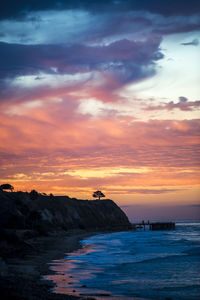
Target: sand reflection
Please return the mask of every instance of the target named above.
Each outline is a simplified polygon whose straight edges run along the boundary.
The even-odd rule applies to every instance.
[[[99,300],[110,299],[115,300],[128,300],[130,297],[114,295],[109,291],[101,289],[98,289],[92,286],[88,286],[82,282],[85,280],[95,278],[97,274],[104,271],[103,267],[97,266],[95,269],[94,265],[90,267],[91,266],[86,265],[84,259],[80,259],[85,255],[89,255],[92,251],[93,252],[99,251],[92,245],[86,245],[78,250],[67,254],[66,258],[58,260],[55,260],[50,263],[50,270],[55,273],[51,275],[47,275],[42,278],[52,281],[55,285],[52,289],[53,293],[73,295],[78,296],[82,296],[84,299],[88,297],[94,297],[94,299]],[[142,298],[132,297],[131,299],[138,300],[136,299],[142,300]]]
[[[101,295],[101,300],[103,296],[107,297],[110,296],[110,292],[106,291],[99,290],[93,289],[95,290],[88,289],[86,285],[81,284],[81,280],[90,279],[96,276],[93,274],[99,272],[102,270],[92,268],[92,270],[85,268],[84,263],[81,259],[71,259],[72,256],[86,255],[91,252],[96,251],[93,245],[85,245],[84,247],[67,255],[71,255],[66,257],[65,259],[55,260],[50,263],[50,270],[56,273],[52,275],[47,275],[42,278],[53,281],[54,284],[55,282],[55,286],[52,290],[53,293],[70,294],[80,296],[80,295],[85,296],[97,296],[96,299],[98,299],[98,295]]]

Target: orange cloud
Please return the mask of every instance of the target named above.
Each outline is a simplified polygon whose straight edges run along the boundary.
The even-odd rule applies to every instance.
[[[41,105],[21,106],[21,111],[16,111],[15,103],[1,113],[1,122],[0,126],[1,142],[0,150],[1,154],[1,170],[0,177],[3,182],[12,182],[19,189],[35,189],[46,192],[53,192],[59,194],[66,193],[83,197],[91,189],[102,187],[106,190],[108,195],[139,194],[159,194],[175,192],[192,186],[196,187],[199,183],[199,172],[197,168],[198,163],[199,125],[199,120],[171,121],[150,120],[146,122],[139,122],[129,117],[119,117],[114,116],[95,118],[79,114],[76,109],[78,104],[71,99],[67,101],[55,101],[45,99]]]

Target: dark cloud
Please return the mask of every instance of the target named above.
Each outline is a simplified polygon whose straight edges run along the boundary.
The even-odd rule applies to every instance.
[[[22,18],[30,12],[46,10],[52,10],[75,9],[84,9],[89,10],[95,13],[100,11],[104,11],[111,10],[112,12],[119,11],[143,10],[161,14],[168,16],[171,15],[186,15],[195,14],[200,11],[200,2],[197,0],[184,1],[180,0],[167,0],[169,1],[151,0],[152,1],[146,0],[141,1],[135,0],[123,0],[119,1],[111,0],[95,0],[97,1],[91,0],[47,0],[43,1],[39,0],[9,0],[5,1],[1,1],[0,8],[0,19],[18,18]]]
[[[120,11],[116,13],[112,12],[106,13],[100,15],[100,19],[97,18],[96,22],[102,22],[101,26],[96,24],[87,32],[84,37],[86,41],[93,41],[98,42],[107,38],[118,38],[118,36],[129,36],[133,39],[138,39],[138,35],[151,36],[162,36],[168,34],[183,33],[192,31],[200,29],[200,17],[194,16],[172,16],[168,18],[164,16],[160,15],[155,16],[150,14],[146,11],[139,12],[131,11],[124,12]]]
[[[188,100],[186,97],[182,96],[180,96],[179,99],[180,102],[187,102]]]
[[[200,100],[192,101],[187,101],[189,100],[185,97],[181,96],[180,98],[179,96],[179,101],[180,102],[176,103],[172,101],[171,101],[168,103],[166,103],[158,105],[153,106],[153,105],[147,107],[144,109],[150,111],[159,110],[169,110],[179,109],[183,111],[192,111],[200,107]]]
[[[167,18],[161,15],[154,15],[150,14],[146,11],[141,11],[137,12],[133,11],[126,11],[128,12],[119,11],[115,13],[112,11],[107,11],[94,15],[78,11],[71,11],[59,12],[51,11],[47,13],[49,14],[39,13],[36,15],[29,15],[24,21],[24,26],[21,26],[19,22],[17,24],[12,21],[2,23],[2,31],[6,32],[6,36],[2,37],[2,41],[7,42],[13,42],[23,44],[34,44],[38,43],[53,44],[67,43],[72,44],[78,43],[81,44],[85,43],[90,44],[108,44],[108,42],[124,39],[135,40],[151,37],[159,37],[168,34],[187,32],[200,29],[200,19],[196,16],[174,16]],[[72,21],[71,15],[74,16]],[[65,21],[69,19],[69,23]]]
[[[70,46],[64,45],[24,45],[16,44],[0,43],[1,78],[10,77],[10,78],[22,75],[37,75],[42,72],[47,74],[70,74],[83,73],[93,71],[103,71],[112,74],[119,82],[124,83],[151,75],[154,70],[154,63],[163,57],[163,56],[159,49],[160,40],[156,38],[157,39],[151,39],[141,42],[130,41],[126,39],[115,42],[105,46],[87,46],[79,44]],[[41,79],[40,77],[36,77],[36,79]]]
[[[168,22],[163,22],[162,19],[158,27],[154,26],[153,31],[155,33],[164,35],[166,34],[170,34],[181,33],[190,32],[195,30],[199,30],[200,26],[200,19],[190,17],[190,20],[185,17],[179,18],[174,17],[174,19]]]
[[[199,44],[199,40],[198,39],[194,39],[190,42],[181,43],[181,45],[188,46],[192,45],[193,46],[198,46]]]

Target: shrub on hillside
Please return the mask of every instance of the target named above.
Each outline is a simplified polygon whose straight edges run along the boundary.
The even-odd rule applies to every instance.
[[[32,190],[30,193],[30,197],[32,200],[36,200],[37,199],[39,194],[38,193],[36,190]]]

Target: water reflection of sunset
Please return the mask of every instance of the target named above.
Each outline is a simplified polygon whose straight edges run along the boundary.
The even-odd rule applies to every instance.
[[[47,275],[43,276],[44,279],[51,280],[55,285],[52,292],[63,294],[70,294],[79,296],[80,295],[90,295],[91,291],[85,285],[81,284],[81,280],[90,279],[96,276],[93,274],[101,271],[98,269],[91,270],[83,267],[82,265],[83,261],[79,260],[70,258],[74,256],[84,255],[88,255],[91,251],[95,251],[95,248],[91,245],[85,245],[85,246],[69,254],[71,256],[64,259],[56,260],[52,261],[50,265],[50,270],[56,273],[52,275]],[[97,294],[106,293],[106,291],[100,291],[94,289],[91,293]]]

